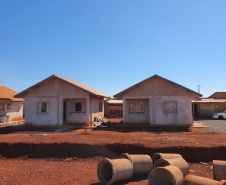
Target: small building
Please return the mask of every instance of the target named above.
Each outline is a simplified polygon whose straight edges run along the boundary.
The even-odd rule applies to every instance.
[[[203,98],[199,100],[196,100],[192,101],[193,115],[194,118],[212,118],[212,116],[215,112],[216,113],[222,112],[226,110],[226,92],[216,92],[207,98]]]
[[[25,108],[25,124],[40,126],[62,126],[63,124],[84,125],[89,125],[93,122],[95,117],[104,117],[104,98],[109,96],[107,96],[78,82],[57,75],[53,75],[15,95],[16,98],[25,98],[26,105]]]
[[[13,96],[18,93],[17,92],[5,86],[0,86],[0,123],[5,123],[15,121],[19,121],[23,120],[23,109],[24,99],[20,98],[14,98]]]
[[[105,117],[112,118],[122,118],[123,114],[123,100],[109,99],[105,101],[105,109],[104,107],[105,113]]]
[[[123,99],[123,123],[126,124],[144,125],[155,126],[166,126],[187,127],[193,124],[192,110],[192,106],[191,102],[192,100],[202,96],[202,95],[171,81],[157,75],[151,77],[130,87],[113,96],[119,99]]]

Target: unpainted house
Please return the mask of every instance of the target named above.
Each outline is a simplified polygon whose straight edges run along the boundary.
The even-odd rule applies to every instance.
[[[105,102],[105,117],[112,118],[122,118],[123,114],[123,100],[109,99],[108,98]]]
[[[126,124],[144,125],[142,124],[153,126],[168,126],[187,127],[193,124],[192,107],[191,100],[202,96],[202,95],[171,81],[157,75],[151,77],[130,87],[113,96],[119,99],[123,99],[123,123]]]
[[[107,96],[78,82],[57,75],[53,75],[15,95],[16,98],[25,98],[26,105],[25,110],[25,123],[38,126],[62,126],[63,124],[86,125],[90,125],[93,121],[95,117],[104,117],[104,97],[108,97]]]
[[[17,121],[23,120],[23,111],[24,99],[20,98],[14,98],[13,96],[18,93],[17,92],[5,86],[0,86],[0,123],[4,123],[8,122]]]
[[[215,112],[216,113],[222,112],[226,110],[226,92],[216,92],[207,98],[203,98],[199,100],[196,100],[192,101],[193,113],[194,118],[212,118],[212,116]]]

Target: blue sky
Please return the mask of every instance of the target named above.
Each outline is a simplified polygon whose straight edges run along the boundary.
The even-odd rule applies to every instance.
[[[5,85],[19,92],[53,74],[59,75],[82,83],[103,93],[111,96],[155,74],[159,75],[193,90],[198,92],[198,85],[202,85],[200,89],[203,96],[208,96],[217,91],[226,91],[226,0],[189,0],[185,1],[173,0],[77,0],[38,0],[34,1],[28,0],[0,0],[0,85]]]

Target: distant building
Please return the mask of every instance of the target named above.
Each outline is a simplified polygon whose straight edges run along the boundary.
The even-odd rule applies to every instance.
[[[89,125],[93,122],[95,117],[104,117],[104,98],[107,96],[78,82],[57,75],[53,75],[15,95],[16,98],[25,98],[26,103],[25,110],[25,123],[28,124],[40,126],[62,126],[63,124],[84,125]]]
[[[14,98],[13,96],[18,93],[17,92],[5,86],[0,86],[0,123],[4,123],[8,122],[15,121],[23,120],[23,107],[24,99],[20,98]]]
[[[105,103],[105,117],[112,118],[122,118],[123,116],[123,100],[119,100],[111,99],[110,100],[106,100]]]
[[[226,92],[216,92],[207,98],[203,98],[200,100],[198,100],[192,101],[193,114],[194,118],[212,118],[212,115],[215,113],[222,112],[226,110]]]
[[[191,101],[196,99],[197,97],[201,97],[202,95],[189,89],[182,86],[157,75],[155,75],[147,79],[130,87],[113,96],[118,99],[123,99],[123,124],[137,125],[162,126],[187,127],[193,124],[192,110],[192,106]]]

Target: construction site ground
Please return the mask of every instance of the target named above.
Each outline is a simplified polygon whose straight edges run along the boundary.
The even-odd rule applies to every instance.
[[[155,152],[162,152],[179,153],[188,161],[190,168],[190,173],[212,179],[213,178],[212,169],[212,160],[226,160],[226,134],[218,132],[203,130],[202,126],[193,127],[186,129],[178,129],[166,128],[162,129],[145,127],[139,128],[124,127],[112,124],[107,128],[89,128],[62,130],[67,132],[55,132],[57,129],[49,128],[28,128],[21,124],[2,124],[0,128],[0,184],[89,184],[96,185],[100,184],[96,172],[98,162],[105,157],[112,158],[117,158],[124,152],[131,154],[146,154],[151,155]],[[130,179],[117,184],[131,184],[135,185],[148,184],[147,175],[137,176]]]

